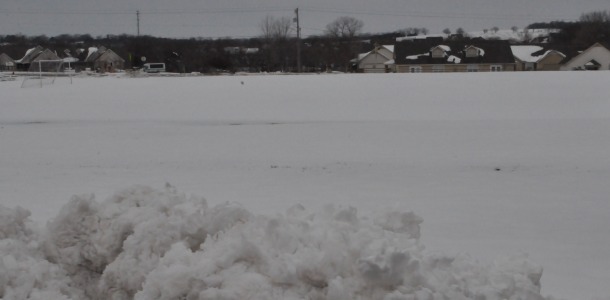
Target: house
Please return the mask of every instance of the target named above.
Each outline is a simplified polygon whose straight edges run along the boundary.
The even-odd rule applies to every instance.
[[[11,57],[4,53],[1,53],[0,56],[0,71],[14,71],[15,69],[15,62]]]
[[[538,55],[538,53],[540,58],[537,62],[536,69],[542,71],[553,71],[560,70],[561,63],[567,58],[566,54],[557,50],[545,50],[533,54]]]
[[[394,45],[376,45],[373,50],[368,52],[359,54],[358,58],[354,61],[357,65],[357,69],[359,72],[370,73],[385,73],[394,71]]]
[[[395,44],[396,72],[408,72],[412,73],[429,72],[489,72],[512,71],[516,70],[516,65],[514,57],[508,41],[496,40],[486,40],[478,38],[474,39],[456,40],[444,40],[436,38],[418,39],[403,41]]]
[[[560,68],[562,70],[610,70],[610,50],[601,44],[597,43],[587,49],[570,58],[563,62]]]
[[[560,51],[551,49],[546,49],[540,46],[532,45],[516,45],[510,46],[516,61],[516,71],[534,71],[538,70],[543,71],[548,71],[559,70],[562,62],[566,59],[567,55]],[[569,53],[569,51],[565,51],[563,52]]]
[[[59,56],[54,52],[48,49],[45,49],[40,46],[27,50],[25,56],[19,60],[15,61],[16,65],[16,69],[25,71],[29,71],[32,64],[33,63],[46,60],[60,60]]]
[[[88,55],[84,61],[94,69],[100,72],[109,72],[113,73],[124,69],[125,60],[118,55],[113,51],[102,46],[103,47],[95,48],[93,47],[89,49]]]

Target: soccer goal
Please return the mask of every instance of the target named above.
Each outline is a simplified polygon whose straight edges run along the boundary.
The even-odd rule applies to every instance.
[[[28,70],[28,75],[24,77],[21,87],[23,88],[34,87],[42,87],[46,85],[50,85],[55,83],[56,78],[60,76],[65,76],[69,77],[70,83],[72,83],[72,73],[68,72],[64,73],[65,66],[63,60],[39,60],[31,63]]]

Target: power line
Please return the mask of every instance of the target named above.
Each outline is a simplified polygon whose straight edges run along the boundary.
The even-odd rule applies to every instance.
[[[234,8],[212,9],[200,9],[178,10],[173,9],[169,10],[136,10],[143,14],[150,14],[148,15],[163,14],[167,15],[174,14],[212,14],[235,13],[276,12],[291,12],[293,8],[282,8],[274,7],[270,8],[260,7],[255,8]],[[38,9],[14,10],[0,9],[0,13],[6,14],[43,15],[118,15],[133,14],[134,10],[42,10]]]
[[[321,13],[375,16],[410,17],[433,18],[455,18],[459,19],[466,18],[489,19],[509,19],[513,20],[550,19],[564,20],[577,19],[573,16],[555,15],[509,14],[487,13],[466,13],[462,12],[440,13],[425,11],[403,11],[399,10],[385,11],[364,10],[311,7],[302,7],[301,11]],[[221,14],[254,13],[292,12],[294,8],[282,7],[242,7],[238,8],[206,9],[163,9],[139,10],[141,14],[156,15],[189,14]],[[0,9],[0,13],[9,14],[40,15],[118,15],[133,14],[134,10],[95,10],[91,9],[83,10],[56,10],[26,9],[16,10]]]

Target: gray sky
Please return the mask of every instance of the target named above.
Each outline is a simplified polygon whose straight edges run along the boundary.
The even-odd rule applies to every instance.
[[[88,33],[94,36],[109,34],[137,34],[136,10],[140,10],[140,34],[168,37],[252,37],[260,34],[259,23],[266,15],[294,17],[294,9],[299,6],[301,26],[304,36],[322,34],[326,24],[343,15],[353,16],[364,21],[364,32],[388,32],[409,27],[426,27],[433,33],[439,33],[445,28],[455,29],[461,27],[468,31],[476,31],[497,26],[501,28],[524,27],[533,22],[560,20],[577,20],[582,12],[610,9],[610,0],[374,0],[176,0],[1,0],[0,5],[0,35],[16,34],[56,36],[63,33],[74,34]]]

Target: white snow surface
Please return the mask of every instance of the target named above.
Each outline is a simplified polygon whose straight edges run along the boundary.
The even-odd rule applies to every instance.
[[[606,96],[610,72],[503,73],[183,77],[126,78],[120,77],[57,79],[53,86],[21,90],[19,81],[3,82],[0,86],[0,292],[2,299],[493,299],[610,299],[610,237],[607,232],[610,188],[610,102]]]
[[[524,62],[536,62],[541,58],[545,56],[541,55],[543,56],[533,56],[532,54],[543,49],[543,48],[539,46],[525,45],[514,45],[510,47],[512,51],[514,56],[520,60]]]

